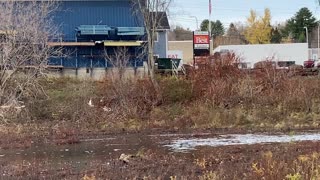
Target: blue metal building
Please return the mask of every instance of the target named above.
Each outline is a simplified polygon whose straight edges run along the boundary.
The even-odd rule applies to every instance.
[[[158,20],[159,24],[156,31],[157,35],[157,37],[154,46],[154,54],[160,58],[167,58],[168,46],[168,31],[170,28],[169,22],[168,20],[167,13],[165,12],[157,12]]]
[[[60,48],[62,47],[64,52],[62,56],[57,56],[49,58],[49,65],[64,68],[104,68],[113,67],[112,59],[108,59],[112,57],[119,47],[126,47],[130,57],[129,66],[137,68],[143,66],[143,61],[147,59],[141,55],[143,50],[143,40],[145,40],[145,29],[143,26],[142,16],[135,12],[134,11],[130,0],[63,0],[59,2],[59,8],[53,15],[54,23],[58,28],[60,33],[58,37],[51,40],[51,45]],[[108,54],[108,58],[106,58],[106,54]]]

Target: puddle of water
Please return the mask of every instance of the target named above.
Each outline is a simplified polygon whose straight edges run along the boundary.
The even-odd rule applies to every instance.
[[[99,141],[97,142],[102,141],[108,141],[117,139],[115,138],[99,138],[97,139],[84,139],[79,141],[82,142],[92,142]]]
[[[121,136],[114,136],[102,137],[83,139],[77,144],[67,144],[58,146],[54,144],[39,144],[26,149],[0,149],[0,160],[3,161],[13,162],[14,161],[19,162],[22,160],[30,161],[37,160],[44,160],[49,161],[53,164],[64,163],[71,163],[73,166],[74,162],[76,166],[86,166],[87,163],[93,160],[97,160],[117,158],[119,157],[121,153],[129,154],[133,154],[139,151],[140,147],[152,147],[157,145],[157,143],[150,143],[153,141],[148,137],[137,135],[123,135]]]
[[[220,147],[219,146],[242,145],[264,144],[267,143],[285,143],[303,141],[320,141],[320,134],[313,134],[287,135],[264,135],[248,134],[243,135],[223,135],[216,138],[210,138],[202,139],[198,138],[186,139],[180,139],[174,140],[169,144],[165,145],[165,147],[169,147],[169,149],[175,152],[187,152],[191,150],[195,150],[196,147],[203,146]]]
[[[56,146],[52,144],[42,144],[26,149],[21,150],[17,149],[0,150],[0,160],[4,162],[15,162],[39,160],[42,161],[49,161],[52,167],[58,167],[59,164],[69,164],[76,167],[77,170],[85,169],[88,163],[94,160],[102,160],[108,163],[108,159],[113,159],[118,158],[122,153],[127,154],[136,154],[141,148],[163,150],[166,152],[187,152],[195,149],[200,146],[214,146],[212,147],[235,145],[247,145],[263,143],[282,143],[300,141],[307,141],[311,140],[316,141],[320,141],[320,134],[312,133],[291,136],[285,135],[276,135],[272,136],[264,135],[247,134],[243,135],[225,135],[217,136],[204,133],[202,134],[164,134],[145,136],[139,134],[135,135],[114,136],[105,138],[85,139],[78,144]]]
[[[148,135],[150,137],[177,137],[190,136],[195,135],[202,136],[211,135],[211,133],[199,133],[195,134],[162,134]]]

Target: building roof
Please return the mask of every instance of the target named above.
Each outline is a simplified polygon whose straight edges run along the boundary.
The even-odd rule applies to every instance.
[[[170,29],[170,27],[168,17],[166,12],[150,12],[150,16],[156,16],[156,21],[159,23],[157,27],[158,30],[165,30]]]

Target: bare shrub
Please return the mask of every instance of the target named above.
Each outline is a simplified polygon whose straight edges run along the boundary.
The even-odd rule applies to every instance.
[[[99,106],[103,107],[107,107],[111,109],[113,114],[120,119],[131,118],[142,118],[146,116],[151,109],[157,105],[156,102],[157,95],[156,95],[154,87],[151,81],[144,79],[135,80],[133,79],[127,79],[129,80],[115,81],[111,80],[107,80],[99,85],[101,101]]]
[[[239,69],[236,66],[237,63],[240,62],[240,58],[239,58],[234,54],[229,53],[229,54],[223,56],[216,54],[210,57],[204,61],[205,63],[201,65],[197,71],[193,75],[192,79],[194,92],[196,96],[203,96],[207,100],[211,101],[217,105],[226,105],[230,103],[236,103],[230,101],[236,93],[235,85],[244,77],[244,73]]]
[[[144,122],[140,120],[145,120],[150,119],[153,110],[159,107],[164,108],[168,105],[173,108],[173,104],[186,102],[191,100],[192,96],[191,85],[192,84],[185,80],[178,80],[174,78],[165,78],[158,81],[161,86],[161,89],[163,96],[162,104],[159,104],[158,98],[155,90],[151,80],[147,79],[141,79],[113,80],[106,80],[98,85],[98,98],[94,102],[101,108],[105,108],[111,110],[107,114],[106,118],[110,122],[129,122],[133,120],[137,122]],[[172,117],[177,113],[172,110]],[[157,119],[154,115],[152,118]]]
[[[286,71],[276,69],[271,63],[264,65],[264,68],[259,69],[255,69],[251,75],[249,75],[253,78],[254,82],[253,86],[255,87],[256,93],[255,102],[259,104],[259,103],[263,105],[273,105],[283,100],[283,92],[285,92],[287,87],[286,84],[287,83],[289,79],[288,75]]]
[[[287,113],[295,111],[311,112],[313,108],[316,99],[319,99],[317,91],[319,91],[319,80],[316,78],[291,77],[287,70],[276,68],[271,60],[262,61],[259,66],[252,70],[244,70],[240,69],[235,65],[241,61],[241,59],[235,55],[230,53],[223,56],[217,54],[202,61],[204,64],[200,66],[198,70],[194,72],[191,78],[194,96],[199,97],[205,102],[210,102],[214,105],[222,107],[229,108],[239,105],[246,108],[263,108],[267,107],[274,108],[282,108],[284,113]]]
[[[47,64],[47,60],[50,55],[58,52],[58,50],[53,50],[47,43],[50,37],[54,37],[56,33],[55,26],[53,25],[49,15],[55,10],[55,3],[52,1],[22,1],[8,0],[0,2],[0,86],[0,106],[22,107],[20,101],[24,98],[35,97],[43,90],[39,87],[38,78],[44,74],[44,70]]]
[[[155,56],[154,48],[156,44],[156,34],[159,29],[164,29],[162,22],[167,18],[168,11],[170,6],[173,1],[171,0],[131,0],[133,11],[133,13],[141,17],[142,17],[143,24],[146,30],[146,35],[147,43],[143,47],[143,51],[142,56],[146,56],[148,60],[147,67],[148,65],[148,74],[156,92],[158,103],[161,103],[162,98],[159,84],[156,78],[155,69],[156,71],[155,63],[155,59],[154,54]]]
[[[109,54],[106,48],[105,51],[105,55],[107,60],[111,60],[110,61],[113,67],[112,70],[112,76],[115,80],[119,79],[121,81],[123,78],[128,67],[131,56],[129,53],[127,48],[125,47],[119,47],[115,49],[114,50],[111,54],[109,51]]]
[[[320,97],[318,91],[319,91],[320,83],[320,79],[316,78],[300,77],[297,77],[289,79],[284,83],[284,87],[282,91],[282,97],[285,108],[286,106],[287,111],[288,109],[297,111],[301,111],[309,113],[315,109],[313,108],[316,103],[319,103],[319,99]]]

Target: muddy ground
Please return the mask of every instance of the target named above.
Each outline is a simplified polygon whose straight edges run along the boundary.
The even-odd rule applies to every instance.
[[[295,162],[299,156],[312,154],[316,152],[320,153],[320,142],[312,141],[281,143],[246,145],[215,147],[202,146],[195,149],[183,152],[177,152],[165,146],[174,140],[178,139],[203,138],[213,138],[225,133],[220,132],[216,133],[209,132],[203,133],[193,132],[181,133],[149,133],[119,134],[108,135],[104,134],[79,136],[75,137],[72,135],[60,137],[48,137],[38,142],[31,138],[23,141],[16,140],[6,141],[6,147],[3,139],[0,151],[0,179],[116,179],[228,179],[259,179],[266,177],[265,179],[285,179],[288,174],[293,173],[290,169],[294,169]],[[262,173],[253,168],[254,164],[260,166],[265,169]]]

